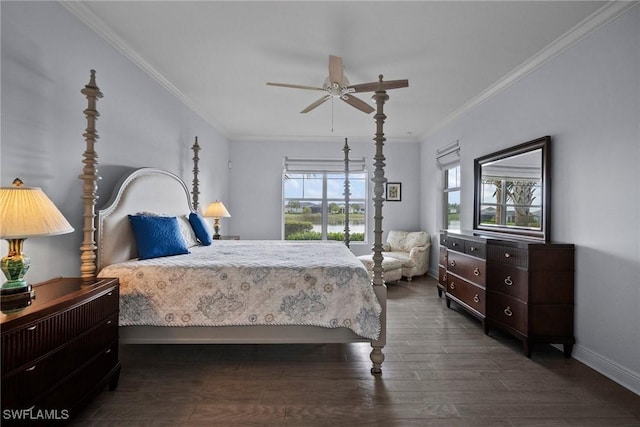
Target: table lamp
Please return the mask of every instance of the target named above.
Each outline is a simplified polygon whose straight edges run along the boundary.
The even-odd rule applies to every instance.
[[[219,228],[219,218],[224,217],[229,217],[231,216],[228,211],[225,207],[223,203],[219,201],[215,201],[209,205],[203,215],[205,217],[214,217],[214,232],[213,239],[220,239]]]
[[[69,233],[74,230],[50,199],[45,194],[40,188],[23,186],[23,182],[18,177],[13,183],[12,187],[0,187],[0,238],[7,240],[9,244],[8,255],[2,258],[0,262],[0,267],[7,279],[0,289],[0,295],[9,295],[30,291],[30,286],[23,278],[30,266],[30,259],[22,252],[24,241],[27,237],[48,236]]]

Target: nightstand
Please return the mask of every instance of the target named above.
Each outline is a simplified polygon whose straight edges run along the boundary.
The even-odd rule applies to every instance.
[[[96,279],[94,283],[83,284],[80,278],[57,278],[32,286],[36,297],[22,310],[0,314],[2,367],[2,425],[21,424],[44,421],[39,416],[46,416],[47,426],[64,424],[76,415],[82,406],[101,391],[108,384],[111,391],[117,387],[121,365],[118,359],[118,336],[119,284],[118,279]]]

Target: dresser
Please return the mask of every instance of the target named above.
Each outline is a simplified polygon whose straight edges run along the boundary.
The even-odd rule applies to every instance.
[[[0,314],[2,367],[2,425],[20,424],[62,425],[75,416],[79,409],[107,385],[113,390],[117,387],[120,369],[118,357],[118,332],[119,284],[117,279],[98,279],[92,284],[83,284],[80,278],[58,278],[32,286],[36,297],[28,306],[21,310],[9,310]]]
[[[515,239],[487,237],[470,233],[446,231],[440,234],[440,248],[446,250],[444,278],[444,290],[448,308],[452,301],[481,321],[486,334],[493,328],[507,333],[522,341],[524,354],[529,358],[536,342],[563,344],[565,356],[570,357],[575,339],[573,333],[574,305],[574,246],[570,244],[549,243]]]

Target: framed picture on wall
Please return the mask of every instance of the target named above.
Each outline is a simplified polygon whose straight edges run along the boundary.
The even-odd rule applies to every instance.
[[[399,182],[388,182],[386,185],[386,200],[389,201],[401,201],[401,183]]]

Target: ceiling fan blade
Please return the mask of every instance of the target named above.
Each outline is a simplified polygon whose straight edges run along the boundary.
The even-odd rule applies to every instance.
[[[350,105],[368,114],[376,110],[365,102],[356,97],[352,95],[344,95],[340,98]]]
[[[292,84],[278,83],[268,82],[265,84],[272,86],[284,87],[291,88],[301,89],[312,90],[316,90],[325,91],[325,89],[320,87],[305,86],[303,85]]]
[[[354,89],[351,91],[356,93],[361,92],[373,92],[379,89],[380,82],[372,82],[370,83],[358,84],[349,86],[348,90],[349,89]],[[385,90],[400,88],[408,87],[409,84],[407,79],[401,80],[382,81],[382,88]]]
[[[332,97],[329,95],[325,95],[325,96],[319,99],[300,112],[302,113],[306,113],[312,110],[325,102]]]
[[[337,83],[340,87],[342,84],[344,75],[343,74],[343,60],[341,57],[330,55],[329,58],[329,75],[330,83]]]

